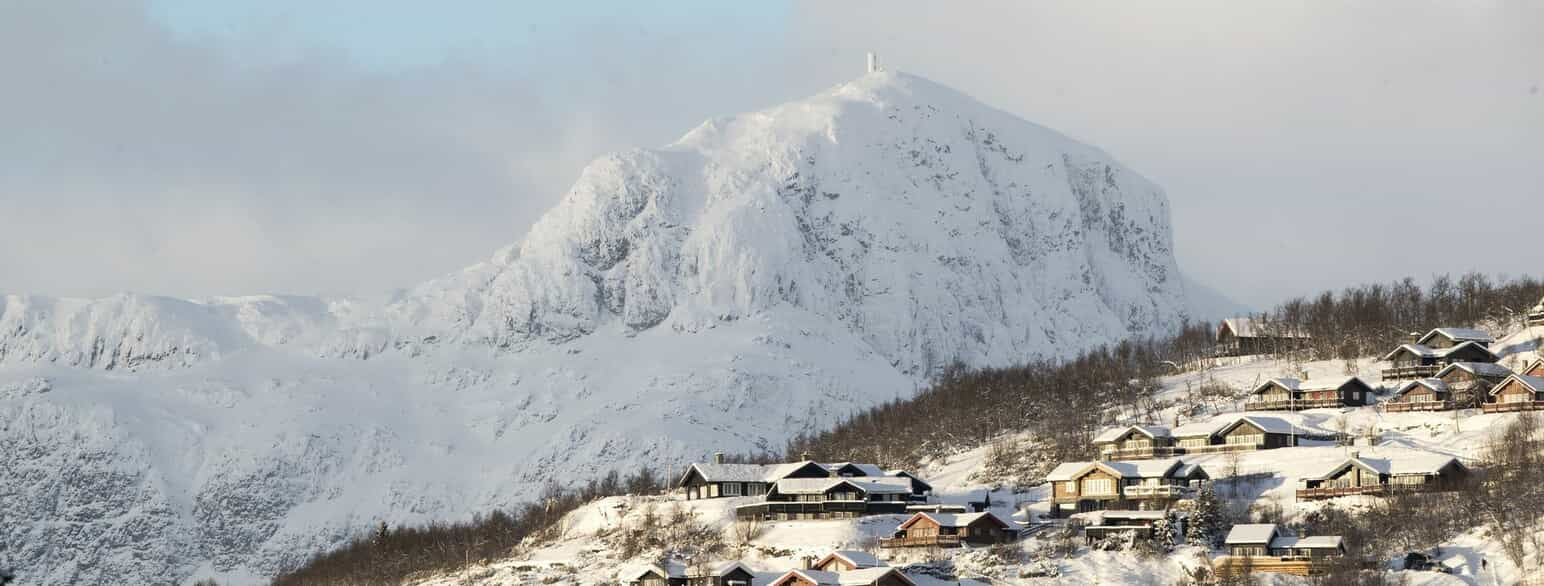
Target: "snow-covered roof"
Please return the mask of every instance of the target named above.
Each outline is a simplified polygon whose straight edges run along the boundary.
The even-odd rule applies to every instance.
[[[1256,387],[1253,393],[1258,394],[1263,392],[1274,386],[1279,386],[1292,391],[1318,391],[1339,389],[1354,381],[1365,386],[1370,386],[1353,375],[1352,377],[1337,377],[1304,381],[1294,378],[1275,378],[1267,380]]]
[[[903,477],[877,476],[879,477],[849,477],[839,479],[862,488],[866,492],[873,494],[899,494],[911,492],[911,479]]]
[[[1209,479],[1209,474],[1198,463],[1184,463],[1172,473],[1173,477],[1180,478],[1191,478],[1198,474]]]
[[[726,560],[708,563],[704,569],[688,569],[687,576],[691,578],[700,577],[711,577],[722,576],[729,573],[737,568],[745,571],[746,573],[754,575],[755,571],[737,560]]]
[[[832,552],[818,562],[817,565],[821,565],[834,558],[843,560],[855,568],[863,568],[888,567],[887,563],[871,553],[853,550],[838,550]]]
[[[876,567],[844,572],[831,572],[801,569],[793,570],[780,576],[778,580],[791,575],[797,575],[805,581],[821,586],[863,586],[875,583],[888,575],[893,575],[899,578],[903,583],[914,586],[916,584],[906,576],[893,568],[885,567]]]
[[[1420,475],[1436,475],[1444,468],[1457,462],[1456,458],[1441,454],[1426,452],[1411,451],[1397,454],[1377,455],[1357,455],[1346,459],[1317,475],[1304,475],[1303,480],[1322,480],[1330,478],[1350,466],[1358,466],[1375,474],[1395,476]]]
[[[675,560],[671,560],[651,565],[634,567],[624,570],[620,576],[623,581],[636,581],[652,573],[671,578],[687,578],[687,569],[684,563]]]
[[[1513,374],[1490,390],[1490,394],[1496,394],[1511,381],[1515,379],[1521,384],[1535,393],[1539,393],[1544,392],[1544,377],[1532,376],[1527,375]]]
[[[1425,387],[1435,392],[1443,394],[1449,393],[1449,387],[1446,382],[1438,378],[1424,378],[1408,382],[1398,390],[1396,396],[1402,396],[1418,387]]]
[[[1168,427],[1159,425],[1154,425],[1138,424],[1108,429],[1094,438],[1093,443],[1104,443],[1113,442],[1130,431],[1136,431],[1151,438],[1165,438],[1170,437],[1170,431]]]
[[[1482,351],[1491,356],[1496,356],[1486,346],[1472,341],[1466,341],[1451,347],[1445,348],[1433,348],[1419,344],[1403,344],[1383,357],[1382,360],[1391,360],[1401,352],[1408,352],[1424,358],[1442,358],[1457,352],[1464,348],[1472,347]]]
[[[1237,524],[1232,527],[1225,540],[1225,544],[1229,545],[1270,544],[1277,534],[1277,526],[1273,524]]]
[[[1489,333],[1481,330],[1468,328],[1441,327],[1432,330],[1417,340],[1417,344],[1424,345],[1437,336],[1441,336],[1457,342],[1471,341],[1487,345],[1494,342],[1494,337]]]
[[[1220,434],[1232,429],[1242,422],[1249,422],[1263,431],[1268,433],[1281,434],[1291,434],[1297,432],[1292,423],[1277,417],[1258,415],[1225,415],[1205,421],[1189,423],[1175,428],[1172,433],[1177,438],[1191,438],[1199,436],[1207,436]]]
[[[1267,337],[1286,338],[1306,338],[1311,337],[1306,333],[1294,328],[1287,328],[1273,324],[1268,325],[1252,318],[1225,318],[1219,325],[1219,335],[1224,327],[1232,331],[1236,337],[1243,338]]]
[[[1011,524],[990,512],[966,513],[945,513],[919,512],[902,524],[901,527],[907,527],[919,518],[928,518],[941,527],[965,527],[983,518],[989,518],[1006,527],[1012,527]]]
[[[1080,472],[1093,465],[1093,462],[1068,462],[1060,464],[1051,470],[1046,476],[1047,481],[1067,481],[1072,479]]]
[[[1316,536],[1302,537],[1280,536],[1270,542],[1269,547],[1274,549],[1278,548],[1315,549],[1336,549],[1341,548],[1343,541],[1341,536]]]
[[[1454,362],[1445,367],[1435,375],[1440,378],[1443,377],[1455,369],[1466,371],[1474,375],[1484,377],[1503,377],[1513,374],[1511,370],[1497,363],[1477,362]]]
[[[1241,416],[1220,428],[1217,433],[1224,433],[1243,423],[1247,422],[1267,433],[1278,434],[1290,434],[1295,433],[1295,427],[1289,422],[1277,417],[1253,415]]]
[[[695,469],[707,482],[746,482],[763,481],[768,471],[769,467],[765,465],[755,464],[721,463],[693,463],[690,468]]]
[[[1181,461],[1177,458],[1129,461],[1117,461],[1099,462],[1100,465],[1116,472],[1123,478],[1155,478],[1168,476],[1181,465]]]
[[[780,480],[802,468],[811,464],[824,468],[821,464],[806,460],[807,461],[790,462],[770,465],[764,474],[762,480],[769,482]]]

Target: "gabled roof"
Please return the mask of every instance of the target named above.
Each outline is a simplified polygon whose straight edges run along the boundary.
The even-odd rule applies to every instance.
[[[1278,434],[1292,434],[1296,431],[1293,425],[1285,420],[1276,417],[1253,415],[1241,416],[1220,428],[1215,434],[1225,434],[1243,423],[1247,422],[1267,433]]]
[[[813,465],[823,470],[829,475],[830,471],[823,466],[816,462],[807,460],[803,461],[791,462],[770,465],[762,479],[767,482],[773,482],[784,478],[808,466]]]
[[[1283,388],[1289,391],[1296,391],[1300,390],[1301,380],[1294,378],[1282,377],[1269,379],[1259,384],[1251,392],[1251,394],[1260,394],[1274,388],[1278,387]]]
[[[1278,536],[1270,542],[1269,547],[1283,549],[1289,548],[1304,549],[1340,549],[1344,542],[1340,536],[1318,536],[1302,537]]]
[[[1483,362],[1453,362],[1439,371],[1435,376],[1440,379],[1455,370],[1463,370],[1476,376],[1487,377],[1503,377],[1513,374],[1511,370],[1499,364]]]
[[[1514,380],[1535,393],[1544,393],[1544,377],[1514,374],[1499,383],[1489,391],[1489,394],[1496,394]]]
[[[1197,478],[1210,479],[1209,475],[1199,464],[1193,463],[1185,463],[1171,473],[1173,477],[1183,479],[1190,479]]]
[[[1313,391],[1338,390],[1349,384],[1357,383],[1365,387],[1371,387],[1356,376],[1351,377],[1339,377],[1319,379],[1313,379],[1305,381],[1294,378],[1273,378],[1262,383],[1254,389],[1253,394],[1259,394],[1275,385],[1293,391]]]
[[[848,462],[838,462],[836,463],[827,463],[822,465],[833,474],[837,474],[840,469],[845,468],[851,468],[857,471],[864,476],[886,476],[885,471],[879,466],[875,464]]]
[[[621,576],[622,581],[633,581],[638,580],[652,573],[667,578],[687,578],[686,564],[675,560],[671,560],[651,565],[635,567],[624,571]]]
[[[786,478],[774,482],[776,492],[783,494],[819,494],[824,493],[840,485],[848,485],[867,494],[911,494],[910,480],[896,477],[829,477],[827,478]]]
[[[756,572],[739,561],[731,560],[712,562],[702,569],[689,569],[687,573],[687,577],[714,577],[723,576],[731,572],[736,569],[741,569],[746,573],[754,576]]]
[[[768,469],[767,465],[753,464],[707,463],[692,463],[682,480],[682,484],[693,469],[708,482],[746,482],[763,481]]]
[[[1486,331],[1468,328],[1441,327],[1432,330],[1417,340],[1416,344],[1425,345],[1433,339],[1439,336],[1444,337],[1455,342],[1471,341],[1486,345],[1494,342],[1494,337]]]
[[[944,513],[918,512],[898,526],[898,530],[906,529],[918,521],[925,518],[930,520],[941,527],[965,527],[983,519],[986,519],[1004,528],[1012,528],[1011,524],[990,512],[968,513]]]
[[[894,477],[902,477],[907,478],[915,482],[920,484],[930,490],[932,489],[932,485],[919,476],[911,472],[904,470],[892,470],[887,472],[887,475]]]
[[[1375,474],[1395,476],[1436,475],[1449,466],[1454,464],[1462,466],[1455,457],[1426,452],[1411,452],[1392,455],[1359,455],[1347,458],[1321,474],[1313,476],[1303,476],[1304,480],[1323,480],[1333,477],[1353,465]]]
[[[1424,387],[1440,394],[1446,394],[1450,392],[1449,387],[1445,381],[1439,378],[1424,378],[1408,382],[1396,392],[1396,396],[1403,396],[1417,387]]]
[[[817,567],[822,566],[834,559],[841,559],[856,569],[882,567],[888,567],[887,563],[870,553],[852,550],[836,550],[815,563]]]
[[[1045,476],[1048,481],[1067,481],[1078,477],[1095,468],[1100,469],[1120,478],[1145,478],[1170,477],[1183,464],[1179,458],[1127,461],[1077,462],[1062,463]]]
[[[1527,367],[1523,369],[1522,374],[1526,374],[1530,376],[1538,376],[1531,373],[1544,373],[1544,357],[1536,360]]]
[[[1424,345],[1416,344],[1403,344],[1383,357],[1385,361],[1391,360],[1403,351],[1425,358],[1442,358],[1458,352],[1462,349],[1471,347],[1493,357],[1497,356],[1484,345],[1471,341],[1466,341],[1448,348],[1435,349]]]
[[[1254,544],[1267,545],[1277,536],[1278,530],[1276,524],[1237,524],[1232,527],[1225,540],[1226,545],[1250,545]]]
[[[1151,438],[1170,438],[1170,429],[1164,426],[1156,425],[1137,424],[1114,428],[1105,431],[1093,439],[1093,443],[1106,443],[1115,441],[1131,430]]]

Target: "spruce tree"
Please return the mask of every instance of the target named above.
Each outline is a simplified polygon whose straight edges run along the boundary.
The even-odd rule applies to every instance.
[[[1192,545],[1213,548],[1220,546],[1226,530],[1221,501],[1211,484],[1207,483],[1200,491],[1195,502],[1195,509],[1191,514],[1186,529],[1186,542]]]

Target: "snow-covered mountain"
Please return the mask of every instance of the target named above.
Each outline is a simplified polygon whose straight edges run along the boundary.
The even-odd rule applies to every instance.
[[[380,519],[393,523],[455,518],[529,499],[544,483],[703,457],[707,452],[776,449],[798,431],[827,427],[859,408],[909,394],[946,364],[1005,365],[1169,330],[1187,316],[1186,290],[1172,253],[1168,206],[1161,190],[1100,151],[912,75],[876,72],[810,98],[759,112],[708,121],[668,147],[608,154],[587,166],[572,189],[519,243],[476,265],[404,292],[374,299],[257,296],[194,301],[128,294],[93,300],[11,296],[0,299],[0,527],[0,566],[18,566],[30,583],[159,582],[214,574],[236,582],[274,573]]]

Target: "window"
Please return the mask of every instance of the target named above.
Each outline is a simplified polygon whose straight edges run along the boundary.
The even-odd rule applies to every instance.
[[[1104,495],[1114,493],[1114,485],[1112,479],[1089,479],[1083,481],[1082,486],[1083,490],[1083,494]]]
[[[1226,443],[1232,445],[1259,445],[1264,443],[1264,436],[1260,434],[1251,434],[1249,435],[1231,435],[1226,437]]]
[[[724,483],[722,486],[722,492],[724,496],[742,496],[742,483]]]

